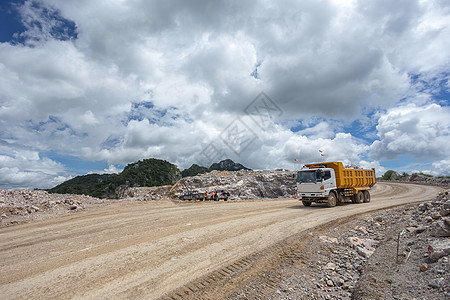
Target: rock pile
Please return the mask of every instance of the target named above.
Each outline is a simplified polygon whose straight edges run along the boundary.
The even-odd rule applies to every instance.
[[[446,187],[450,187],[450,178],[446,177],[431,177],[422,175],[417,173],[413,173],[412,175],[406,176],[400,176],[397,172],[393,172],[390,178],[391,181],[407,182],[423,184],[437,185]]]
[[[297,274],[284,283],[285,288],[280,290],[279,293],[286,297],[320,299],[350,299],[352,293],[359,278],[361,269],[364,264],[374,252],[377,246],[384,236],[379,230],[387,220],[379,216],[378,220],[369,217],[365,222],[355,226],[335,237],[324,235],[313,238],[305,248],[308,252],[305,256],[309,258],[306,264],[308,271]],[[310,248],[314,253],[309,253]],[[300,276],[304,277],[301,279],[297,278]]]
[[[295,197],[296,184],[294,176],[295,172],[286,170],[264,171],[241,170],[239,171],[215,171],[191,177],[186,177],[182,179],[186,187],[190,189],[197,190],[201,192],[216,190],[227,190],[231,195],[231,199],[244,199],[291,197]]]
[[[356,287],[353,297],[359,299],[371,299],[375,298],[386,299],[450,299],[450,265],[449,261],[450,249],[450,211],[449,190],[440,194],[436,199],[421,204],[417,206],[405,209],[398,215],[398,219],[387,232],[386,237],[362,269],[362,276]],[[398,258],[396,251],[397,244],[400,250]]]
[[[442,193],[435,199],[422,204],[396,208],[373,213],[367,216],[357,217],[352,221],[337,227],[333,227],[310,239],[301,249],[299,262],[295,261],[280,271],[281,277],[285,278],[270,298],[293,299],[450,299],[450,241],[448,233],[449,198],[448,191]],[[397,240],[399,252],[397,256]]]
[[[150,187],[124,187],[122,186],[116,189],[116,194],[117,198],[122,199],[127,198],[131,198],[134,200],[146,201],[151,200],[160,200],[169,198],[169,192],[172,187],[171,185],[164,185],[166,186]]]
[[[95,203],[102,203],[108,200],[103,200],[89,196],[82,195],[62,194],[50,194],[45,191],[37,190],[14,190],[10,191],[6,190],[0,190],[0,205],[1,225],[13,224],[25,221],[37,213],[50,212],[61,210],[65,211],[70,210],[75,210],[84,209],[87,205]]]
[[[448,201],[448,195],[442,194],[438,198],[433,201],[427,202],[420,205],[417,213],[416,214],[416,219],[418,219],[424,214],[427,216],[423,219],[428,223],[432,223],[431,226],[430,235],[433,237],[450,237],[450,201]]]
[[[446,177],[438,178],[440,177],[431,177],[425,176],[415,173],[411,175],[406,177],[405,176],[405,181],[407,181],[417,183],[422,183],[438,185],[446,186],[450,186],[450,178]]]

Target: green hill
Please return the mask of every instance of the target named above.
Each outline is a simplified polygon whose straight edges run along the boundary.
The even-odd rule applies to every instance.
[[[115,190],[120,186],[144,187],[174,184],[181,176],[179,169],[174,165],[166,161],[152,158],[140,161],[127,165],[123,171],[119,174],[92,174],[75,177],[49,190],[50,193],[62,193],[83,194],[101,198],[116,198]]]
[[[108,190],[108,186],[109,178],[116,174],[90,174],[88,175],[78,176],[62,183],[59,185],[47,191],[50,193],[73,194],[83,194],[101,198],[105,193],[106,190]]]

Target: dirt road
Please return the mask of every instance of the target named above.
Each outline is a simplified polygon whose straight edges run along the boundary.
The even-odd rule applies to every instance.
[[[292,199],[237,202],[221,202],[187,203],[166,201],[150,202],[124,202],[66,217],[0,229],[0,297],[4,299],[25,298],[93,298],[158,298],[206,274],[215,271],[220,276],[232,277],[234,272],[249,265],[245,258],[250,254],[260,251],[290,236],[338,218],[417,201],[424,201],[434,198],[441,188],[408,184],[378,183],[372,191],[372,202],[363,204],[351,204],[329,208],[317,206],[305,207],[299,201]],[[199,290],[208,282],[189,286],[189,290]]]

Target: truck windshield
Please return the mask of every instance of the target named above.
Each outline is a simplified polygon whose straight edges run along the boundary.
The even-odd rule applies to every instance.
[[[309,170],[307,171],[299,171],[297,177],[297,182],[301,183],[312,182],[320,182],[322,179],[322,172],[320,171],[313,170]]]

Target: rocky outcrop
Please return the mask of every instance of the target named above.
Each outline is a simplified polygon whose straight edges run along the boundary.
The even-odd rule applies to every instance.
[[[126,198],[133,198],[133,200],[142,200],[140,201],[157,200],[167,199],[169,198],[168,194],[172,186],[170,185],[164,185],[166,186],[150,187],[135,187],[121,186],[116,189],[116,197],[121,199]]]
[[[401,176],[396,172],[395,171],[391,174],[390,179],[391,180],[395,180]]]
[[[421,175],[422,174],[413,173],[412,175],[404,177],[399,179],[401,181],[407,181],[417,183],[423,183],[440,185],[445,186],[449,186],[450,184],[450,178],[446,177],[432,177]]]
[[[190,189],[202,191],[220,190],[223,189],[231,193],[231,199],[235,198],[244,199],[269,198],[288,197],[294,197],[296,187],[294,175],[296,172],[283,170],[271,171],[262,171],[240,170],[238,171],[212,171],[205,174],[183,178],[182,180],[185,186]]]
[[[421,174],[415,173],[411,174],[413,175],[403,176],[399,175],[397,172],[393,172],[389,179],[390,181],[399,182],[409,182],[414,183],[425,184],[436,185],[446,187],[450,187],[450,178],[448,177],[433,177],[428,175],[426,176]]]

